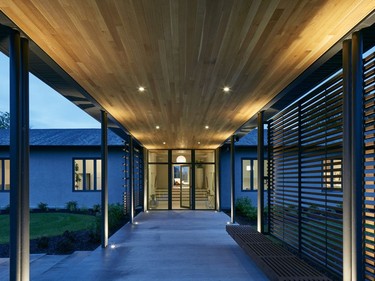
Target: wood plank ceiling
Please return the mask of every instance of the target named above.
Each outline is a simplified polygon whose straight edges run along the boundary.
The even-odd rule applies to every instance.
[[[300,0],[269,1],[253,0],[96,0],[60,0],[56,1],[34,0],[26,1],[0,0],[0,9],[88,92],[115,118],[128,129],[147,148],[216,148],[235,131],[349,31],[375,9],[375,1],[331,0],[304,1]],[[138,92],[139,85],[145,87],[145,93]],[[231,87],[229,93],[222,92],[225,86]]]

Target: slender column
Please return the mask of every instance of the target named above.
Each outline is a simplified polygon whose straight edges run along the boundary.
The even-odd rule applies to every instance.
[[[351,81],[352,77],[351,70],[351,40],[345,40],[343,43],[343,113],[343,174],[342,182],[343,188],[343,202],[342,206],[343,210],[343,281],[350,281],[352,277],[352,248],[351,234],[352,230],[351,219],[352,208],[351,203],[351,161],[352,163],[351,154],[352,143],[351,126],[352,117],[351,110],[352,103],[351,88],[352,88]]]
[[[101,224],[102,222],[101,229],[101,245],[104,249],[108,244],[108,172],[107,174],[108,168],[108,139],[107,135],[108,123],[107,113],[101,110],[101,170],[101,208],[102,212],[101,213],[102,219]]]
[[[147,211],[148,209],[149,187],[148,182],[148,172],[149,174],[148,167],[148,150],[145,148],[143,148],[143,160],[144,158],[143,164],[144,166],[143,171],[144,195],[144,211]]]
[[[352,204],[352,280],[362,280],[363,264],[362,237],[362,219],[363,173],[363,62],[362,57],[363,51],[362,32],[354,32],[352,38],[352,119],[351,131],[353,139],[352,140],[352,159],[351,163],[352,173],[352,188],[351,192]]]
[[[235,208],[235,145],[234,147],[235,136],[233,135],[231,136],[230,147],[230,161],[231,181],[231,219],[230,223],[234,224]]]
[[[192,164],[191,183],[191,192],[190,190],[191,196],[191,209],[194,210],[195,210],[195,192],[196,188],[195,183],[195,170],[196,172],[195,165],[195,150],[192,150],[191,159]]]
[[[216,197],[216,209],[217,211],[221,211],[220,200],[221,196],[220,189],[220,150],[218,147],[215,152],[215,164],[216,186],[216,193],[215,191]]]
[[[23,38],[21,39],[18,31],[10,31],[10,46],[9,50],[10,62],[10,114],[11,118],[10,123],[10,158],[11,168],[10,215],[10,280],[15,281],[29,280],[30,271],[29,266],[29,91],[28,68],[28,40]]]
[[[257,153],[258,163],[257,180],[258,190],[257,195],[258,193],[257,200],[257,229],[259,233],[264,233],[264,176],[264,121],[264,112],[258,112],[258,140]]]
[[[130,136],[130,140],[129,151],[130,149],[129,158],[129,169],[130,189],[130,223],[133,223],[134,221],[134,213],[135,209],[134,205],[135,201],[134,198],[135,194],[134,189],[134,149],[133,138],[134,137]]]
[[[172,175],[172,171],[173,167],[172,162],[172,151],[170,150],[168,150],[168,209],[171,210],[172,210],[172,188],[173,184]]]

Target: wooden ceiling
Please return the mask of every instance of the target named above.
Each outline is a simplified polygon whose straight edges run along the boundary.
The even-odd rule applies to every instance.
[[[29,37],[87,91],[90,95],[147,148],[216,148],[315,61],[375,9],[375,1],[331,0],[304,1],[300,0],[271,1],[229,0],[61,0],[56,1],[34,0],[26,1],[0,0],[0,9]],[[229,93],[222,92],[225,85],[231,88]],[[139,85],[145,87],[145,93],[138,92]]]

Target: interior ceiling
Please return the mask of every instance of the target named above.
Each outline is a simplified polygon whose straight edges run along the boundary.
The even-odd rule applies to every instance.
[[[243,0],[132,0],[63,0],[56,1],[34,0],[28,1],[0,0],[0,10],[74,79],[112,116],[148,149],[163,148],[216,148],[305,70],[375,9],[375,1],[331,0],[312,1],[292,0],[279,1]],[[225,85],[230,87],[230,93],[222,92]],[[139,85],[145,87],[145,93],[138,92]]]

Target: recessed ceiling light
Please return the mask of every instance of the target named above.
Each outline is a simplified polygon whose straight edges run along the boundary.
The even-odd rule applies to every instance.
[[[209,126],[207,125],[206,124],[205,129],[209,129]]]
[[[145,90],[145,88],[141,86],[138,88],[139,93],[140,92],[144,92]]]
[[[197,142],[199,146],[201,143],[200,141]]]
[[[223,89],[224,92],[227,93],[231,90],[230,89],[228,86],[225,86]]]
[[[165,143],[167,142],[163,142],[163,145],[167,144]]]
[[[157,125],[157,126],[154,127],[158,130],[159,128],[160,130],[160,126]]]

